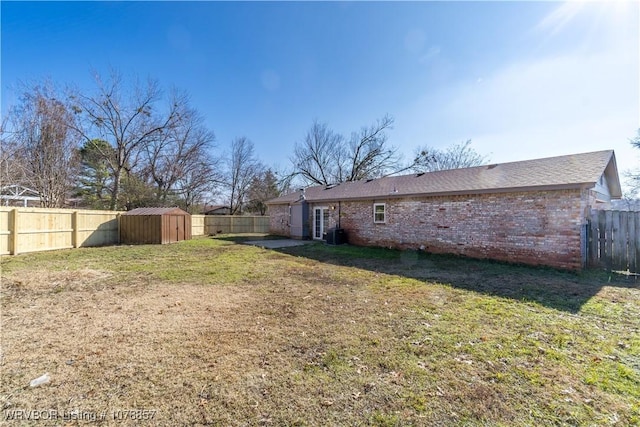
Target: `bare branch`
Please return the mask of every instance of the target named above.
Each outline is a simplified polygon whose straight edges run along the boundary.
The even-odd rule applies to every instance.
[[[470,147],[472,140],[453,145],[443,150],[426,147],[416,149],[416,158],[415,165],[411,168],[418,172],[426,172],[479,166],[489,161],[489,157],[480,154]]]
[[[113,174],[110,209],[116,209],[120,206],[121,182],[125,175],[130,176],[132,172],[138,168],[141,154],[144,150],[165,132],[172,128],[177,120],[178,106],[172,104],[165,116],[154,108],[161,98],[161,91],[157,82],[149,79],[144,87],[138,81],[131,87],[125,86],[119,73],[113,71],[106,82],[96,73],[96,92],[91,95],[76,94],[71,97],[75,102],[73,109],[81,118],[75,129],[86,142],[98,139],[107,141],[113,148],[115,156],[103,152]]]
[[[314,122],[302,143],[296,144],[291,160],[297,172],[307,183],[322,185],[382,176],[389,173],[393,173],[401,168],[401,157],[398,153],[396,148],[389,145],[386,132],[391,129],[394,121],[387,115],[370,126],[364,127],[358,132],[352,133],[348,143],[345,143],[345,138],[329,129],[327,125]]]
[[[26,88],[17,107],[11,110],[13,132],[10,138],[11,142],[7,146],[11,151],[11,158],[4,159],[13,176],[7,178],[11,180],[11,184],[23,184],[39,193],[42,207],[63,207],[77,170],[77,146],[69,131],[74,118],[67,106],[60,101],[54,88],[49,84]],[[3,147],[3,159],[7,153]]]
[[[231,215],[241,213],[246,200],[249,188],[254,177],[261,173],[264,167],[256,158],[254,154],[254,146],[252,142],[244,136],[236,139],[232,142],[231,155],[228,161],[227,186],[229,190],[229,206]]]

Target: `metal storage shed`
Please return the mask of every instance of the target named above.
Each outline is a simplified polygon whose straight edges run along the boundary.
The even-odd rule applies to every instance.
[[[177,207],[171,208],[137,208],[122,214],[120,218],[120,240],[121,244],[164,244],[191,239],[191,218],[190,214]]]

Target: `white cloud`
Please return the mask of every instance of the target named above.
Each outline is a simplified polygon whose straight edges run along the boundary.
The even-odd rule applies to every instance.
[[[552,45],[561,40],[563,36],[572,34],[577,35],[582,40],[576,46],[587,50],[598,45],[606,48],[607,44],[614,47],[618,40],[628,38],[638,39],[638,17],[640,12],[637,1],[611,0],[607,1],[568,1],[561,4],[537,23],[530,32],[531,36],[538,37],[542,44]]]
[[[561,31],[578,15],[585,5],[585,2],[573,1],[563,3],[540,21],[534,28],[535,32],[547,34],[553,36]]]
[[[555,125],[579,121],[589,121],[616,115],[631,115],[637,118],[638,104],[638,56],[613,51],[592,55],[567,55],[512,64],[479,81],[466,82],[451,90],[449,103],[442,107],[442,114],[451,117],[461,117],[466,126],[491,132],[502,130]]]
[[[608,149],[615,149],[620,173],[640,167],[639,152],[631,147],[628,141],[640,126],[639,76],[640,72],[637,43],[622,43],[615,49],[588,54],[578,52],[543,58],[530,59],[508,64],[494,72],[481,77],[471,76],[466,80],[428,94],[403,114],[398,115],[397,137],[414,145],[425,144],[442,147],[471,138],[475,149],[482,154],[491,153],[491,161],[502,162]]]

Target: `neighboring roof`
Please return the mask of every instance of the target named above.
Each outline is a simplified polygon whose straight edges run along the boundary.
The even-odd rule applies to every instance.
[[[203,210],[205,212],[209,212],[223,209],[230,210],[230,208],[229,206],[219,205],[214,205],[210,206],[205,206]]]
[[[341,183],[334,186],[320,186],[310,187],[304,190],[304,197],[306,201],[316,202],[359,199],[363,200],[412,196],[470,194],[556,189],[593,188],[604,173],[607,179],[611,196],[615,198],[621,198],[621,189],[613,150],[602,151],[482,166],[469,168],[448,170]],[[270,200],[266,204],[288,204],[301,200],[301,191]]]
[[[177,207],[162,208],[154,207],[156,208],[151,207],[147,208],[137,208],[126,212],[122,215],[163,215],[167,214],[178,215],[189,215],[188,213]]]

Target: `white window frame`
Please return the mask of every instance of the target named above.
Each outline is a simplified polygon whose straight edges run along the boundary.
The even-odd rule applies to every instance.
[[[324,232],[326,231],[326,226],[324,218],[326,211],[327,215],[329,211],[329,206],[314,206],[312,212],[313,210],[313,228],[312,235],[314,240],[322,240]],[[320,210],[320,223],[317,223],[316,214],[316,210]],[[316,230],[317,226],[319,229],[319,236],[316,235]]]
[[[373,222],[378,224],[382,224],[386,223],[386,217],[387,219],[386,210],[386,203],[374,203],[373,206]],[[384,207],[382,212],[383,218],[381,221],[376,219],[376,208],[380,206]]]

